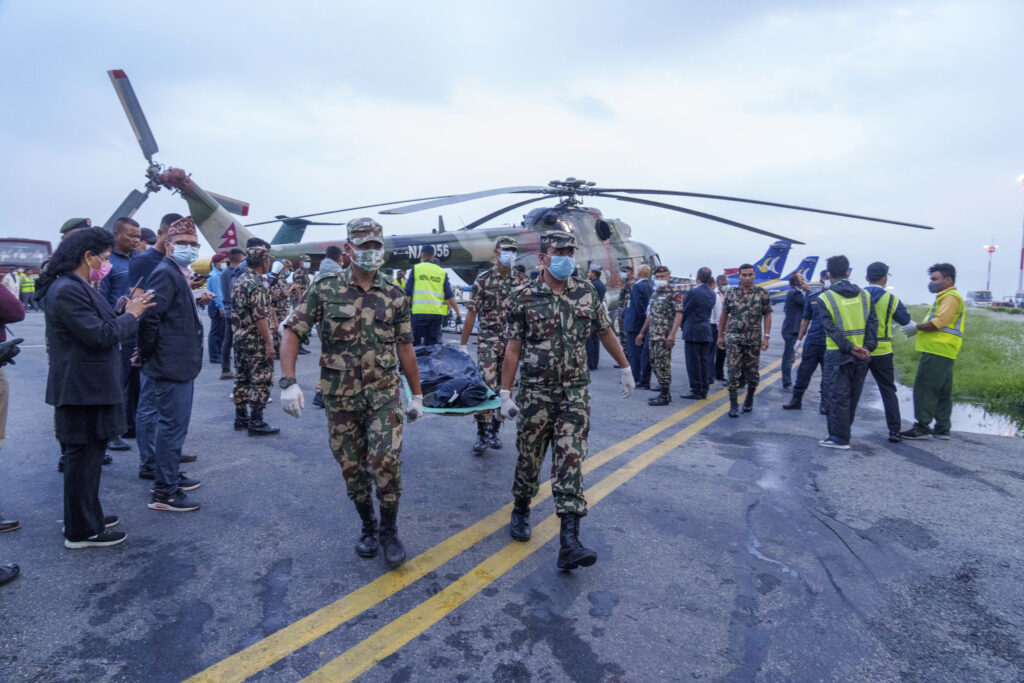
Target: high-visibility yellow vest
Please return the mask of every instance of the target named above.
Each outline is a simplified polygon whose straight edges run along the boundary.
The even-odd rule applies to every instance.
[[[899,303],[899,298],[886,290],[875,304],[875,312],[879,322],[877,338],[878,344],[875,350],[871,352],[872,356],[892,354],[892,317]]]
[[[35,290],[35,282],[30,276],[26,274],[22,274],[20,281],[20,293],[33,293]]]
[[[444,285],[446,274],[441,267],[431,262],[425,261],[415,265],[413,269],[413,290],[411,314],[426,314],[447,315],[448,310],[444,297]]]
[[[863,347],[866,330],[866,324],[869,313],[870,297],[866,291],[862,290],[854,297],[837,297],[831,290],[827,290],[820,295],[820,300],[827,310],[836,326],[852,345]],[[826,350],[838,350],[838,345],[830,336],[826,336]]]
[[[963,298],[955,288],[951,288],[939,294],[929,311],[925,323],[932,320],[938,308],[939,303],[948,296],[954,296],[958,301],[958,309],[957,314],[951,326],[935,331],[927,331],[919,330],[916,336],[915,349],[920,352],[928,353],[952,359],[956,359],[962,344],[965,313],[965,304]]]

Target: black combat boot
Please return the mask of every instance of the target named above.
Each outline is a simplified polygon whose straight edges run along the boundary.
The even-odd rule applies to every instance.
[[[406,558],[406,551],[397,536],[396,520],[398,508],[397,503],[386,506],[382,504],[380,510],[381,524],[380,522],[379,541],[384,553],[385,560],[389,567],[393,569],[403,564]]]
[[[597,562],[597,553],[586,548],[582,545],[578,537],[580,516],[572,514],[561,515],[560,548],[557,564],[558,569],[569,570],[582,566],[590,566]]]
[[[379,548],[379,544],[377,536],[378,530],[377,520],[374,512],[374,508],[372,500],[355,504],[362,521],[362,530],[360,538],[355,547],[355,551],[357,555],[363,558],[373,558],[377,553]]]
[[[748,413],[752,412],[754,399],[756,389],[756,385],[750,385],[747,390],[747,394],[743,403],[742,410],[744,413]]]
[[[480,456],[485,452],[488,447],[488,426],[486,422],[481,421],[477,421],[477,437],[472,449],[473,455]]]
[[[727,415],[731,418],[737,418],[739,415],[738,392],[735,390],[729,390],[730,409]]]
[[[274,435],[279,433],[280,429],[269,425],[263,420],[263,408],[252,405],[248,425],[248,436],[257,436]]]
[[[247,403],[235,404],[236,410],[234,424],[234,428],[237,432],[248,428],[249,424],[249,419]]]
[[[487,438],[487,445],[493,449],[500,449],[503,445],[498,435],[501,425],[501,421],[493,418],[488,425]]]
[[[791,400],[782,406],[784,410],[802,410],[802,396],[804,392],[800,390],[794,389]]]
[[[670,404],[672,400],[669,387],[663,386],[658,396],[655,397],[648,400],[648,404],[651,406],[664,406]]]
[[[511,536],[514,540],[524,542],[529,541],[531,536],[530,519],[530,499],[526,498],[516,498],[511,515],[509,528]]]

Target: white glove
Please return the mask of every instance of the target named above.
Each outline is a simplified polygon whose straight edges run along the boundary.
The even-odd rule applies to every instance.
[[[279,324],[278,329],[277,327],[278,334],[280,338],[283,338],[285,329],[285,320],[282,320]]]
[[[410,403],[406,411],[406,418],[411,423],[423,416],[423,395],[412,395]]]
[[[794,348],[794,353],[797,354],[801,354],[804,344],[803,340],[799,340],[795,343]]]
[[[468,346],[463,344],[459,346],[459,350],[464,353],[468,355],[469,355]]]
[[[635,381],[632,375],[631,367],[627,366],[621,369],[621,390],[623,398],[629,398],[635,389]]]
[[[917,333],[917,324],[912,321],[901,328],[905,336],[909,338]]]
[[[294,384],[282,390],[281,395],[282,406],[285,412],[294,417],[299,418],[304,407],[304,399],[303,394],[298,384]]]
[[[500,390],[499,394],[501,401],[500,415],[502,419],[511,419],[517,416],[519,411],[511,397],[511,390]]]

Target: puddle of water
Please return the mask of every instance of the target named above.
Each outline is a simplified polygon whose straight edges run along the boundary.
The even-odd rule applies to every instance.
[[[983,408],[971,404],[955,402],[952,413],[952,430],[957,431],[1015,437],[1024,437],[1024,421],[1018,421],[1008,416],[986,412]],[[913,392],[911,387],[897,385],[897,394],[900,405],[900,412],[905,424],[913,421]],[[867,405],[878,410],[884,410],[877,387],[869,376],[865,384],[862,400],[867,400]]]

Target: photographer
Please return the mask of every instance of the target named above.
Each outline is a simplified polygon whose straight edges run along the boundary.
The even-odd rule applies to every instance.
[[[9,399],[9,386],[2,366],[8,363],[14,364],[13,358],[19,351],[17,345],[22,339],[15,339],[7,343],[5,325],[22,321],[25,316],[25,310],[18,298],[5,287],[0,287],[0,343],[0,361],[0,449],[4,443]],[[19,567],[15,564],[0,566],[0,585],[10,582],[19,575]],[[0,532],[14,531],[20,527],[19,522],[15,520],[6,520],[0,514]]]

